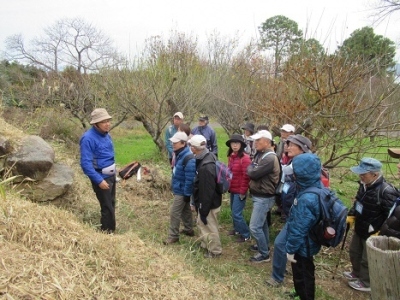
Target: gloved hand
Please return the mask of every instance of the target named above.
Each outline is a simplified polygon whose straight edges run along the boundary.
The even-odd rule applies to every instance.
[[[207,217],[201,214],[200,213],[200,218],[204,225],[207,225]]]
[[[287,260],[291,262],[292,263],[297,263],[297,260],[294,259],[294,254],[291,254],[287,253]]]
[[[355,222],[355,216],[350,216],[348,215],[346,219],[346,223],[349,224],[350,227],[353,227]]]
[[[188,196],[184,196],[183,198],[184,202],[189,203],[190,202],[190,198],[192,197]]]

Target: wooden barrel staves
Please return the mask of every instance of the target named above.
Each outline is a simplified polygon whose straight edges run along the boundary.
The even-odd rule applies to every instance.
[[[372,236],[366,241],[371,291],[371,299],[376,300],[400,300],[400,239],[383,236]]]

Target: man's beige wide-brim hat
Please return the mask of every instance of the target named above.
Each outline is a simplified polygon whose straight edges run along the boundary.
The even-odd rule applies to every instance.
[[[90,124],[95,124],[105,120],[111,119],[112,118],[104,108],[98,108],[94,110],[93,111],[91,114],[91,119]]]

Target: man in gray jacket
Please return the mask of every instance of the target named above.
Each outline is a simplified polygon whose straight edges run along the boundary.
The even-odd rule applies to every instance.
[[[259,251],[256,255],[250,258],[250,262],[258,263],[270,261],[269,250],[269,229],[267,219],[267,214],[273,206],[275,202],[275,189],[279,180],[280,170],[279,161],[272,147],[272,136],[270,132],[266,130],[261,130],[250,137],[254,140],[257,152],[252,163],[247,169],[247,173],[250,178],[249,190],[253,201],[253,209],[250,222],[250,230],[252,235],[256,241],[257,245],[252,246],[252,250]]]

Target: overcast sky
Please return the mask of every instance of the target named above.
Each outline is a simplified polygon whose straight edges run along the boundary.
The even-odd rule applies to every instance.
[[[258,37],[258,26],[267,19],[276,15],[283,15],[295,21],[306,34],[306,38],[317,38],[325,48],[333,50],[355,30],[367,26],[373,27],[376,34],[384,35],[398,44],[400,40],[400,28],[399,24],[400,12],[386,20],[377,27],[372,25],[371,8],[378,0],[337,0],[333,1],[319,0],[288,0],[284,1],[252,0],[205,0],[199,1],[185,0],[73,0],[0,0],[0,51],[5,49],[4,39],[12,34],[22,34],[26,42],[42,34],[44,28],[63,18],[72,18],[79,17],[101,30],[116,42],[115,44],[121,52],[135,56],[144,43],[146,38],[156,35],[168,37],[171,30],[175,30],[197,36],[200,41],[205,41],[208,35],[215,31],[220,32],[223,36],[232,37],[238,32],[242,42]],[[400,57],[400,51],[398,47],[397,59]]]

